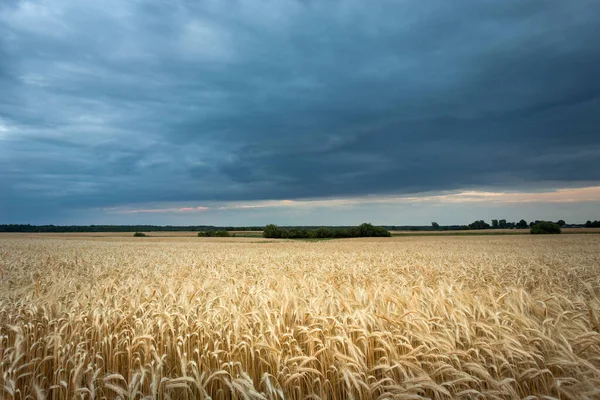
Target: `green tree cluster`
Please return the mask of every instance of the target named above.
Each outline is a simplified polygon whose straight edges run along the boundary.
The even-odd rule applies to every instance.
[[[533,234],[561,234],[561,229],[560,225],[552,222],[546,221],[539,221],[532,227],[530,233]]]
[[[229,232],[225,230],[211,230],[207,231],[202,231],[198,232],[198,237],[229,237],[231,236]]]
[[[287,229],[278,227],[277,225],[271,224],[266,226],[263,231],[263,238],[270,238],[299,239],[315,239],[338,238],[369,237],[390,237],[391,233],[387,229],[367,223],[364,223],[357,227],[345,228],[338,228],[320,227],[316,229],[298,228],[291,228]]]
[[[513,222],[509,222],[505,219],[491,219],[491,226],[482,220],[476,221],[470,224],[469,225],[469,229],[523,229],[531,228],[535,225],[541,222],[546,222],[537,220],[528,224],[523,218],[517,223]],[[565,221],[561,219],[555,223],[557,225],[561,228],[566,225]]]
[[[528,223],[523,219],[522,219],[517,223],[513,222],[509,222],[505,219],[493,219],[492,222],[491,228],[494,229],[525,229],[529,227]]]
[[[480,221],[474,221],[473,223],[469,224],[469,228],[475,230],[490,229],[491,227],[489,224],[482,220],[478,220]]]

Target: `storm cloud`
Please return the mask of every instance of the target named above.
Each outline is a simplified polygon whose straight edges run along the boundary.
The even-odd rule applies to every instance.
[[[559,188],[598,186],[600,182],[600,50],[597,43],[600,5],[596,0],[379,1],[374,3],[352,0],[326,2],[290,0],[148,1],[13,0],[0,4],[0,223],[68,218],[69,212],[170,203],[206,203],[401,195],[468,190],[542,191]]]

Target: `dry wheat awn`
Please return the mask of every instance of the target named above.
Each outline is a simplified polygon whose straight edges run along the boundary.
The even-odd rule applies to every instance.
[[[564,237],[444,237],[342,240],[317,243],[236,239],[152,239],[142,242],[126,239],[0,238],[0,398],[7,399],[320,399],[417,399],[484,398],[573,399],[600,398],[600,237],[571,235]]]

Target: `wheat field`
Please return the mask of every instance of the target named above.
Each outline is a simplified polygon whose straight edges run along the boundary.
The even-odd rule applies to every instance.
[[[464,237],[417,237],[337,240],[313,242],[248,239],[155,238],[17,237],[0,237],[0,399],[444,399],[553,399],[600,399],[600,235]]]

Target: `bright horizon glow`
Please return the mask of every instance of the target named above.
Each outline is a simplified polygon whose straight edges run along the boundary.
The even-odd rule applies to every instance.
[[[119,214],[149,214],[192,213],[211,211],[266,209],[273,208],[335,208],[360,205],[379,204],[421,203],[438,204],[455,204],[484,203],[492,205],[505,204],[546,203],[572,203],[595,202],[600,201],[600,186],[593,187],[556,189],[555,191],[545,192],[496,192],[471,190],[445,194],[414,196],[367,196],[348,198],[325,199],[283,200],[272,200],[237,202],[226,202],[222,205],[198,205],[194,206],[145,208],[141,209],[133,208],[105,208],[104,211]]]

